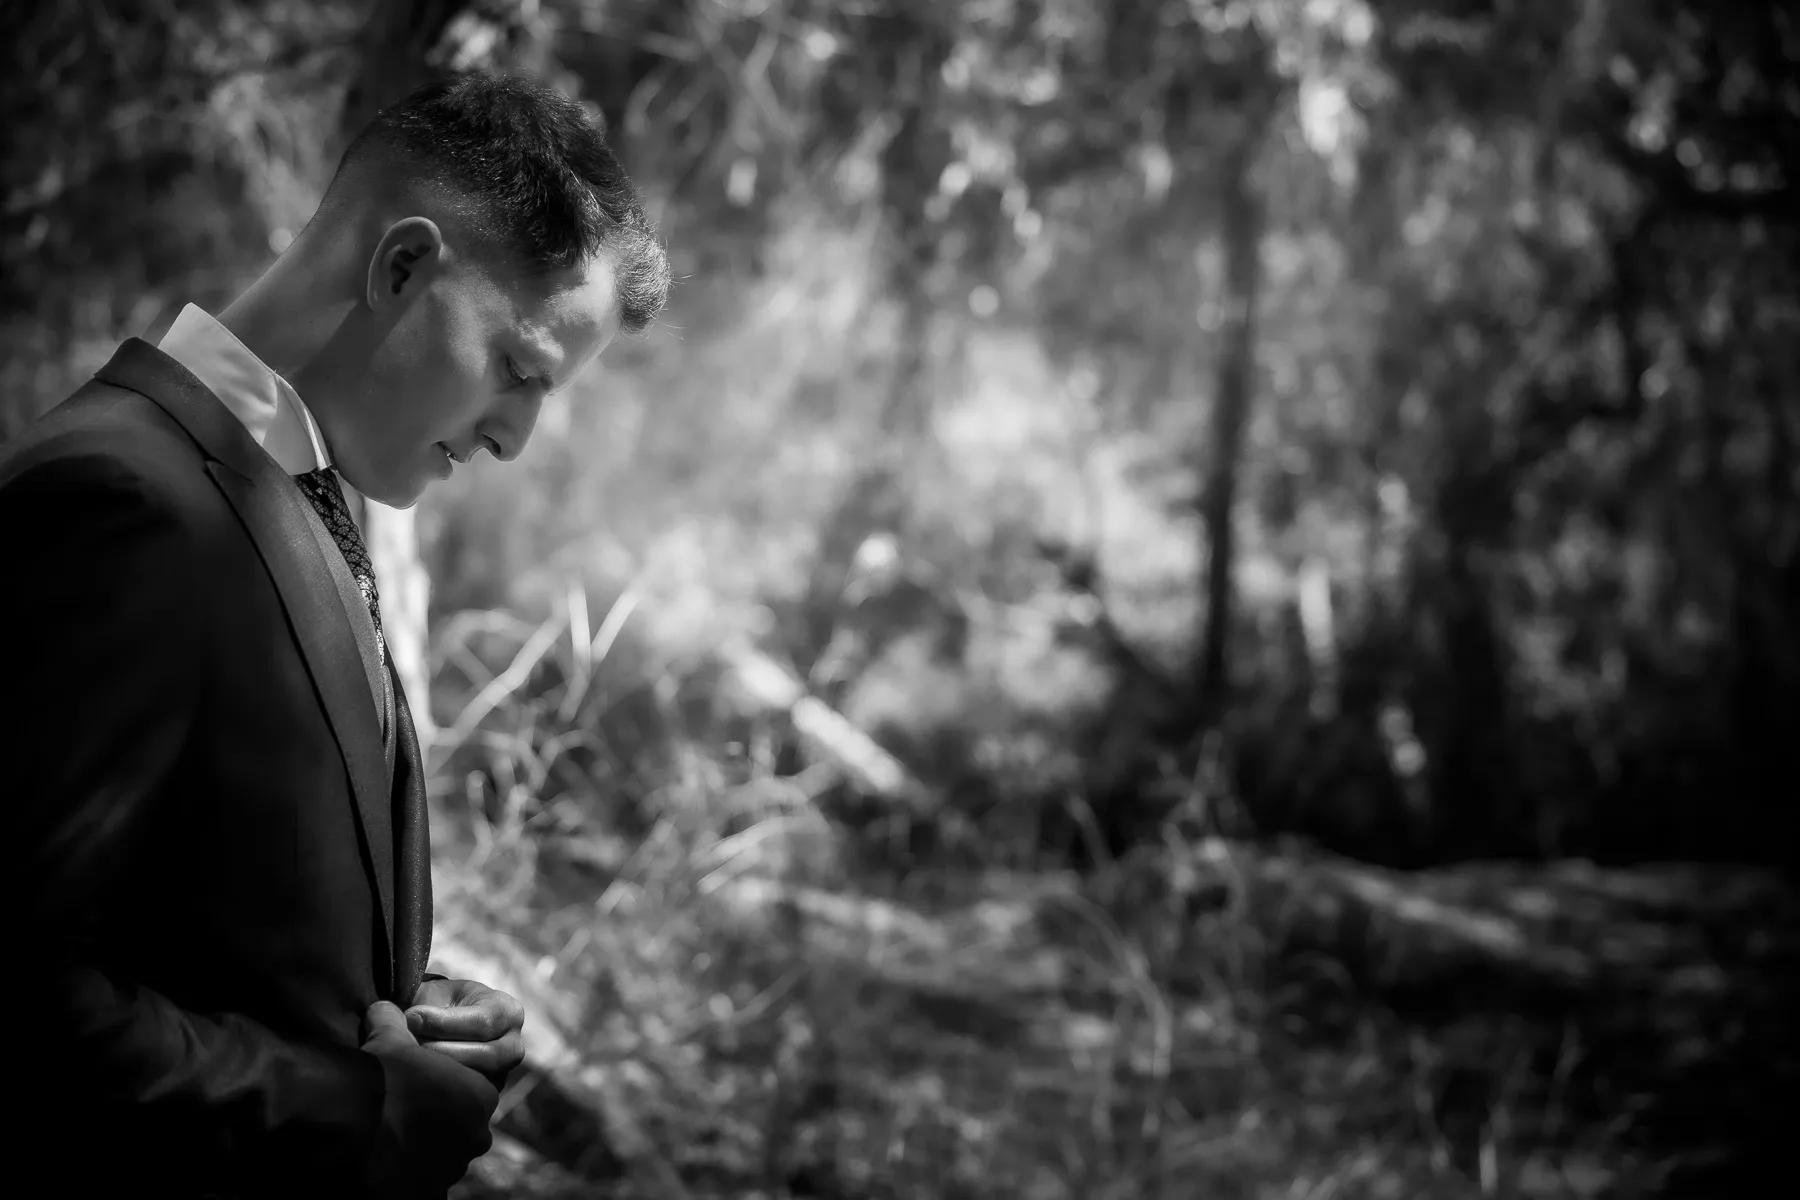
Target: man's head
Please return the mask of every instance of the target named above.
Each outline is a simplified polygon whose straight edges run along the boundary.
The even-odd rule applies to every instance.
[[[544,396],[583,370],[620,331],[637,332],[653,321],[667,297],[668,261],[633,189],[599,130],[579,105],[550,89],[512,78],[479,74],[427,85],[381,113],[349,146],[315,217],[284,258],[330,262],[329,272],[355,290],[358,298],[293,380],[318,420],[337,468],[354,488],[386,504],[409,506],[429,483],[484,447],[503,460],[516,456],[527,442]]]

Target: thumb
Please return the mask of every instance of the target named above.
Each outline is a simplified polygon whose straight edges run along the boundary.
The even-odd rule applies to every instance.
[[[400,1008],[390,1001],[377,1001],[365,1011],[366,1040],[385,1034],[400,1034],[410,1041],[414,1040],[408,1028],[405,1016]]]

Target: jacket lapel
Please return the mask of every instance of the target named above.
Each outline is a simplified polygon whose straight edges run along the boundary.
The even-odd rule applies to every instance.
[[[96,377],[146,396],[177,421],[209,456],[208,470],[248,531],[275,585],[337,741],[349,775],[363,840],[365,866],[376,888],[387,944],[379,960],[394,961],[395,931],[394,829],[380,725],[358,644],[342,604],[333,602],[339,593],[328,560],[310,528],[311,505],[284,471],[271,459],[209,389],[172,358],[137,338],[127,340]],[[395,980],[376,980],[378,990],[388,991]],[[428,862],[425,903],[429,906]]]

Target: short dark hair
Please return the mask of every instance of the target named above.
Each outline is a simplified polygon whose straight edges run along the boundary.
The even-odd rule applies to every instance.
[[[365,164],[404,170],[410,181],[440,184],[468,205],[463,215],[474,230],[527,272],[547,272],[583,264],[605,250],[614,261],[622,330],[636,333],[654,321],[666,301],[670,278],[669,261],[634,187],[606,141],[602,126],[577,102],[550,87],[503,73],[470,72],[431,81],[379,112],[346,148],[325,201],[329,206],[340,181]]]

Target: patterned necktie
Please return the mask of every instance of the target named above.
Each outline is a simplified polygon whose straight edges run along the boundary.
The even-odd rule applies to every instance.
[[[387,661],[386,650],[379,609],[379,599],[371,560],[359,530],[351,515],[336,472],[328,467],[292,477],[315,509],[341,551],[368,608],[373,621],[379,658],[384,669]]]

